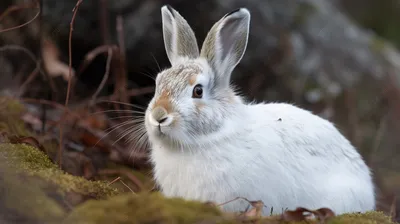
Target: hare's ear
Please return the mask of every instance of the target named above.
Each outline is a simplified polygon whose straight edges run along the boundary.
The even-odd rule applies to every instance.
[[[196,38],[193,31],[184,18],[175,10],[169,5],[166,5],[161,8],[162,19],[163,33],[164,42],[167,55],[172,65],[178,63],[180,59],[185,58],[195,58],[199,57],[199,51],[197,43]]]
[[[242,58],[247,46],[250,23],[250,12],[245,8],[240,8],[227,14],[215,24],[208,33],[201,50],[201,56],[207,59],[217,76],[219,80],[225,84],[229,84],[231,74],[233,70]]]

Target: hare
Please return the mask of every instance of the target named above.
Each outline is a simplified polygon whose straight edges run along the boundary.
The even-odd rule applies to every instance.
[[[250,11],[245,8],[240,8],[227,14],[213,25],[206,37],[200,51],[193,31],[184,18],[170,6],[166,5],[161,8],[163,36],[166,51],[171,67],[160,72],[155,79],[156,86],[155,93],[146,110],[144,123],[151,148],[150,159],[154,166],[154,177],[163,194],[168,197],[178,197],[190,200],[207,201],[222,203],[241,197],[251,200],[262,200],[266,206],[262,214],[269,214],[272,208],[274,214],[279,214],[285,209],[294,209],[299,206],[314,209],[328,207],[337,214],[353,212],[363,212],[375,209],[375,190],[370,170],[359,153],[332,123],[308,111],[287,103],[249,103],[239,96],[231,84],[230,78],[232,72],[242,58],[247,47],[250,23]],[[239,212],[244,210],[249,206],[245,200],[236,200],[221,206],[224,211]]]

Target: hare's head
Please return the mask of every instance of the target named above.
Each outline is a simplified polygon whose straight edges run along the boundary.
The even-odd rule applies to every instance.
[[[169,6],[163,6],[161,10],[164,42],[167,55],[172,66],[157,75],[155,95],[149,104],[146,114],[146,128],[151,140],[163,140],[186,145],[190,145],[199,138],[214,135],[224,126],[225,120],[234,114],[233,110],[243,103],[230,86],[230,75],[243,56],[247,46],[250,20],[250,14],[247,9],[241,8],[227,14],[214,25],[209,32],[204,42],[200,52],[194,32],[183,17],[175,10]]]

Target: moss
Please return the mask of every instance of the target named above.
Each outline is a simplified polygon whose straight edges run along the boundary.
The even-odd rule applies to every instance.
[[[66,173],[61,170],[50,160],[46,154],[31,146],[23,144],[14,144],[7,143],[3,144],[0,144],[0,156],[4,158],[7,165],[9,167],[25,174],[37,176],[44,180],[57,185],[61,191],[67,192],[72,191],[80,194],[92,196],[96,198],[103,198],[118,194],[117,190],[107,185],[107,183],[100,181],[89,181],[81,177],[74,176]]]
[[[2,97],[0,97],[0,132],[3,132],[12,133],[15,135],[22,135],[27,136],[31,134],[25,127],[25,126],[24,122],[20,119],[20,116],[24,110],[24,108],[22,104],[15,100],[12,100],[8,98]]]
[[[190,223],[213,221],[220,220],[220,223],[231,223],[228,218],[224,216],[220,210],[214,207],[197,202],[190,201],[186,201],[179,199],[167,199],[163,197],[158,193],[143,193],[136,195],[129,193],[110,198],[109,200],[96,201],[91,200],[76,208],[66,219],[64,223],[83,223],[88,224],[95,223],[97,224],[106,223]]]
[[[329,222],[329,224],[345,224],[349,223],[354,224],[395,224],[391,220],[389,216],[387,216],[381,212],[366,212],[368,213],[360,214],[356,213],[352,214],[347,214],[339,216],[336,217]]]
[[[218,208],[192,201],[187,201],[177,198],[169,199],[165,198],[158,193],[142,193],[137,195],[129,193],[113,197],[106,200],[102,200],[98,201],[94,200],[89,201],[77,207],[64,221],[64,223],[74,223],[78,224],[83,223],[87,224],[116,223],[125,223],[129,224],[144,223],[196,223],[200,222],[205,223],[243,223],[251,221],[235,217],[231,214],[222,213]],[[380,212],[368,212],[364,214],[347,214],[338,216],[330,219],[328,223],[337,224],[367,224],[371,223],[388,224],[393,224],[389,217]],[[318,220],[309,220],[306,222],[284,222],[280,220],[280,216],[270,216],[257,221],[261,224],[296,223],[318,223]]]

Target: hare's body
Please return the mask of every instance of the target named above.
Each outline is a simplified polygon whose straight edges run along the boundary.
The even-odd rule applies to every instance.
[[[237,123],[242,124],[244,119],[247,125],[235,127],[235,131],[228,130],[225,138],[215,142],[204,142],[204,147],[179,150],[154,141],[152,156],[155,167],[155,179],[160,185],[164,194],[171,197],[180,197],[197,200],[223,203],[238,197],[244,197],[250,200],[262,200],[266,206],[265,211],[267,215],[272,206],[274,212],[278,213],[287,208],[292,209],[303,207],[314,209],[328,207],[337,213],[357,211],[362,212],[375,209],[374,191],[368,168],[360,156],[348,141],[336,130],[332,124],[306,111],[288,104],[275,104],[248,105],[243,107],[242,114],[238,114]],[[233,211],[244,211],[249,204],[241,199],[225,205],[225,209]]]
[[[181,15],[170,7],[162,7],[164,38],[168,57],[173,67],[160,72],[156,79],[156,92],[146,111],[145,126],[152,150],[151,159],[154,165],[155,180],[166,196],[222,203],[241,197],[251,200],[262,200],[266,206],[265,212],[272,210],[278,214],[284,209],[293,209],[300,206],[315,209],[322,207],[330,207],[335,213],[354,212],[362,212],[375,209],[375,193],[370,171],[357,151],[345,137],[328,121],[292,105],[283,103],[257,104],[247,104],[238,96],[230,85],[230,77],[231,73],[242,57],[246,47],[249,29],[250,13],[242,8],[228,14],[215,24],[207,36],[200,53],[193,32]],[[224,205],[225,209],[232,211],[244,211],[248,205],[244,200],[238,200]]]

